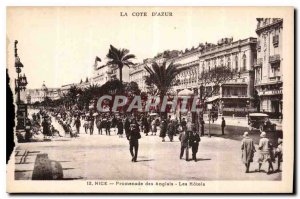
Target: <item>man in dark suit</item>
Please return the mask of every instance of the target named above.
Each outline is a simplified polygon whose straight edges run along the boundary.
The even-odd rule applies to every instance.
[[[224,118],[225,117],[222,117],[222,121],[221,125],[222,131],[222,135],[224,135],[224,129],[226,125]]]
[[[130,145],[129,149],[132,157],[132,162],[137,162],[137,158],[138,152],[139,143],[138,141],[141,137],[139,130],[139,127],[137,123],[135,122],[134,122],[130,125],[129,136],[128,134],[127,138],[129,141],[129,145]],[[134,149],[134,153],[133,151]]]
[[[198,153],[198,148],[200,140],[200,136],[199,135],[196,131],[196,129],[193,129],[193,131],[191,135],[190,136],[190,145],[192,148],[192,158],[195,162],[197,161],[196,157],[197,151]]]
[[[181,142],[181,148],[180,155],[180,159],[182,159],[184,152],[185,148],[186,150],[186,160],[187,162],[189,158],[188,157],[188,152],[189,148],[188,150],[189,144],[189,134],[186,130],[186,129],[181,126],[179,126],[178,129],[178,131],[180,131],[179,139]]]

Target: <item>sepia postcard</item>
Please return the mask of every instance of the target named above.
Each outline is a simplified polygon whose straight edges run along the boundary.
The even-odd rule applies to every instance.
[[[8,77],[15,107],[15,118],[6,118],[15,121],[13,132],[15,146],[7,165],[7,192],[12,193],[294,193],[294,187],[294,7],[34,7],[10,6],[6,8],[7,15],[6,48]]]

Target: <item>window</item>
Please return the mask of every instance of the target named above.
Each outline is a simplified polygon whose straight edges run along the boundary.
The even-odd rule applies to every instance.
[[[235,59],[235,71],[238,71],[238,56],[236,54]]]
[[[243,65],[242,68],[243,66],[242,71],[246,71],[246,55],[244,54],[242,58],[243,64]]]
[[[231,66],[231,61],[230,57],[228,57],[227,62],[227,67],[230,68]]]
[[[221,66],[223,66],[223,58],[221,58],[220,63]]]

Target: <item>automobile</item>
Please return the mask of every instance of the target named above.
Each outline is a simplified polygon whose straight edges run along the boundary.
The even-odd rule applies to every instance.
[[[276,124],[271,123],[269,119],[269,115],[268,115],[264,113],[250,113],[248,119],[249,130],[257,129],[261,131],[275,131],[276,129]]]

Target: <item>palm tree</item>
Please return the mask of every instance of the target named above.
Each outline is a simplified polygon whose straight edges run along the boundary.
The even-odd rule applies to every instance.
[[[124,66],[130,67],[134,65],[136,65],[130,60],[135,58],[135,55],[131,54],[129,54],[129,50],[125,49],[118,49],[111,45],[109,51],[107,55],[107,57],[109,60],[107,63],[107,64],[116,65],[118,66],[120,76],[120,80],[122,83],[122,70]]]
[[[150,86],[155,85],[157,89],[158,94],[161,98],[167,94],[171,87],[179,83],[178,82],[175,78],[182,70],[180,69],[175,65],[172,62],[167,66],[166,62],[164,62],[160,65],[157,65],[159,64],[155,62],[152,63],[152,68],[148,66],[145,66],[146,71],[149,73],[149,76],[146,76],[145,82],[147,86]]]
[[[159,64],[155,62],[152,63],[152,68],[148,67],[150,66],[145,66],[146,71],[150,74],[149,75],[145,77],[145,82],[147,86],[151,86],[155,85],[157,89],[157,94],[160,98],[161,103],[163,98],[171,88],[171,87],[176,85],[178,84],[178,80],[176,80],[176,76],[183,70],[174,65],[172,61],[167,67],[166,61],[165,63],[164,61],[161,65],[157,65]]]

